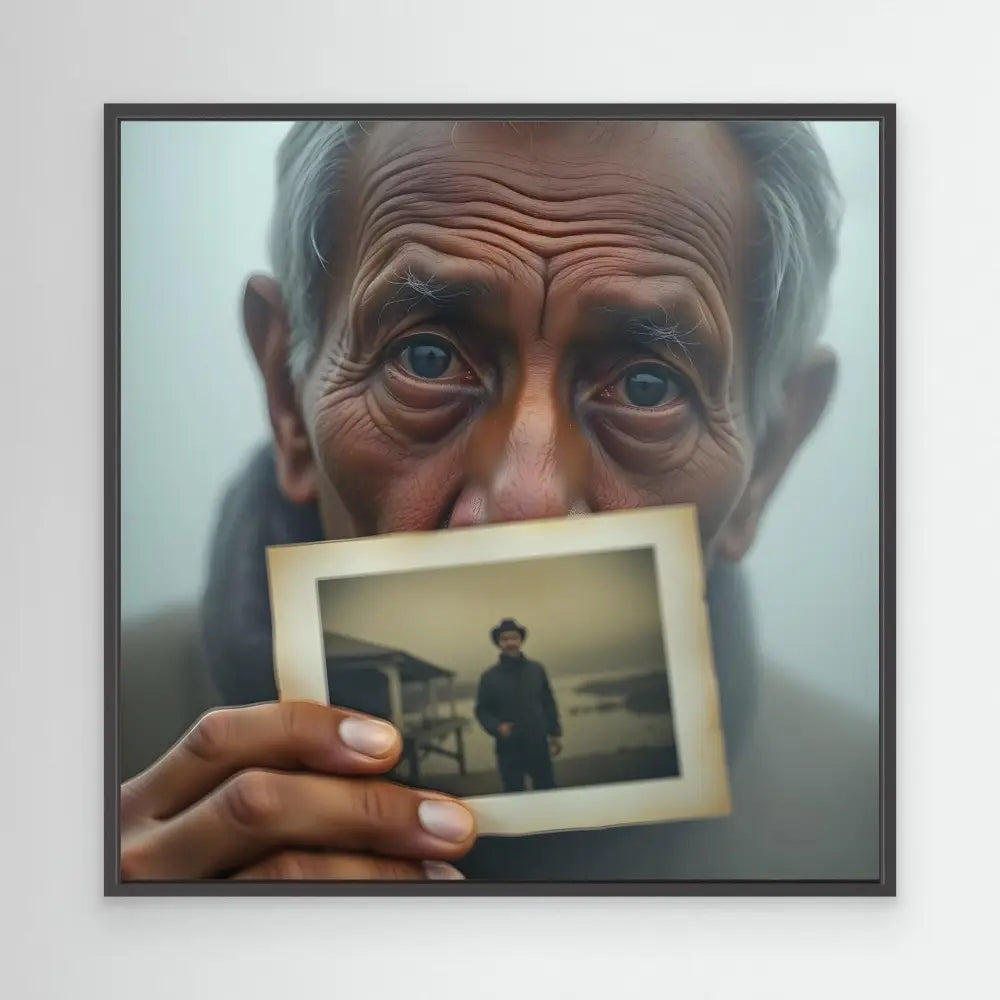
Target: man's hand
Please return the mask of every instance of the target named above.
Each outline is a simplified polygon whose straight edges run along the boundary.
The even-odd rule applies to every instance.
[[[513,729],[513,724],[509,722],[500,722],[497,728],[498,733],[500,737],[505,739],[509,737]]]
[[[389,880],[463,877],[448,862],[464,855],[476,840],[473,815],[455,800],[442,794],[408,789],[379,778],[396,764],[402,750],[400,734],[391,724],[352,712],[308,702],[282,702],[209,712],[156,763],[121,787],[121,876],[124,881],[217,878],[272,880]]]
[[[550,755],[554,757],[562,751],[563,746],[561,738],[557,736],[550,736],[548,738]]]

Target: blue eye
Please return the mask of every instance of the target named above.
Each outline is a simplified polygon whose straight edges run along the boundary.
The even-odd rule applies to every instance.
[[[437,380],[448,374],[455,358],[455,351],[446,343],[436,340],[415,340],[406,345],[398,356],[408,372],[422,379]]]
[[[680,395],[680,389],[677,380],[664,368],[657,365],[632,370],[624,375],[621,382],[625,397],[631,404],[638,407],[647,408],[658,406]]]

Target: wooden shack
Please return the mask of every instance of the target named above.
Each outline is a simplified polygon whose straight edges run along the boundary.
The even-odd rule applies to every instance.
[[[408,768],[408,778],[419,783],[421,762],[432,754],[454,760],[461,775],[466,773],[463,731],[470,721],[457,715],[454,694],[454,672],[440,667],[409,653],[331,632],[323,632],[330,701],[389,720],[399,729],[403,736],[404,750],[403,759]]]

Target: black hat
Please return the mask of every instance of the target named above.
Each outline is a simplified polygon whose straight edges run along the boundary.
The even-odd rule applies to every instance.
[[[523,642],[526,637],[526,629],[521,625],[517,623],[514,619],[506,618],[497,625],[491,632],[491,637],[494,644],[499,646],[499,637],[501,633],[508,631],[518,631]]]

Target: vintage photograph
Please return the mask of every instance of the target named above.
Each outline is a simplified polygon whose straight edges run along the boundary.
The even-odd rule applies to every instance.
[[[619,781],[672,777],[679,773],[652,549],[523,560],[478,566],[319,581],[317,588],[330,702],[352,706],[391,720],[403,733],[405,752],[396,779],[462,796],[584,786]]]
[[[525,833],[723,814],[728,810],[727,783],[694,510],[682,507],[570,520],[555,530],[541,523],[487,527],[457,532],[273,548],[268,551],[276,643],[274,660],[282,699],[326,693],[326,701],[390,721],[402,736],[402,755],[390,777],[404,784],[469,799],[483,833]],[[302,596],[313,588],[314,607],[303,606]],[[407,567],[396,571],[378,571],[391,564]]]

